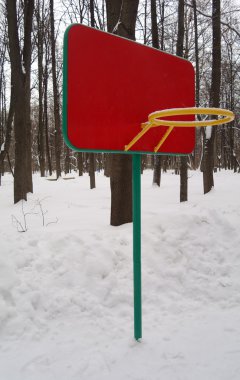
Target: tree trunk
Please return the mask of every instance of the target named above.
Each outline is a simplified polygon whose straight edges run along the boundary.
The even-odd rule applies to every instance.
[[[111,215],[110,224],[116,226],[126,223],[132,222],[132,159],[131,155],[113,154],[111,161],[111,175],[110,179],[111,191]],[[123,37],[135,40],[135,27],[139,0],[106,0],[107,18],[107,26],[109,32],[113,32]]]
[[[179,0],[178,3],[178,28],[177,41],[176,54],[181,57],[183,56],[183,51],[184,33],[184,0]]]
[[[110,177],[110,171],[111,161],[111,157],[110,155],[105,153],[104,156],[104,174],[106,177]]]
[[[89,2],[90,16],[90,23],[91,27],[95,27],[95,23],[94,10],[94,0],[90,0]]]
[[[200,106],[199,105],[199,95],[200,85],[199,66],[199,56],[198,37],[198,28],[197,11],[196,0],[192,0],[193,11],[194,19],[194,34],[195,54],[195,76],[196,80],[195,87],[195,99],[196,107]]]
[[[90,184],[90,189],[92,189],[96,187],[95,180],[95,155],[92,153],[90,153],[89,156],[89,168]]]
[[[196,0],[192,0],[193,13],[194,23],[194,34],[195,56],[195,103],[196,107],[199,107],[200,99],[200,79],[199,58],[199,54],[198,33],[198,28],[197,7]],[[196,169],[200,166],[201,162],[202,148],[203,150],[202,143],[202,129],[200,128],[196,128],[196,141],[195,148],[193,154],[193,163],[194,169]],[[199,119],[200,121],[200,116]]]
[[[41,177],[45,177],[45,139],[44,132],[43,109],[43,53],[44,39],[43,32],[44,34],[43,25],[43,16],[40,11],[40,0],[38,0],[37,5],[37,13],[36,11],[37,19],[37,39],[38,61],[38,84],[39,104],[38,127],[38,150],[40,169],[40,173]]]
[[[159,43],[158,27],[157,22],[156,2],[156,0],[151,0],[151,26],[152,42],[152,46],[157,49],[159,49],[160,48]]]
[[[48,61],[46,57],[44,76],[44,125],[45,129],[46,155],[48,167],[49,174],[51,177],[52,173],[52,166],[50,150],[49,144],[48,127]]]
[[[213,34],[212,43],[212,75],[210,95],[210,106],[218,108],[220,104],[220,95],[221,73],[221,11],[220,0],[212,0],[212,30]],[[211,127],[206,127],[208,128],[205,134],[204,153],[203,178],[204,194],[209,192],[214,186],[214,180],[213,175],[214,163],[215,129]]]
[[[23,61],[22,62],[23,71],[25,71],[25,84],[24,88],[25,94],[25,110],[26,118],[25,116],[26,128],[26,135],[27,139],[26,150],[27,159],[26,164],[26,186],[27,192],[33,192],[32,171],[32,142],[31,119],[31,108],[30,104],[31,98],[31,65],[32,47],[31,38],[34,7],[34,0],[30,1],[26,0],[24,2],[24,41],[22,57]],[[16,108],[15,110],[15,118],[16,116]]]
[[[164,50],[164,44],[165,28],[165,0],[163,0],[161,6],[160,5],[161,15],[160,19],[161,21],[161,38],[160,49],[163,50]]]
[[[161,167],[162,169],[161,160],[161,156],[157,155],[158,156],[154,156],[154,160],[153,177],[153,184],[159,186],[160,188],[161,180]]]
[[[95,154],[93,153],[89,153],[89,169],[90,185],[90,189],[92,189],[96,187],[95,172]],[[94,0],[90,0],[89,7],[90,9],[90,13],[91,27],[95,27],[94,7]]]
[[[111,160],[111,173],[110,177],[111,195],[111,225],[116,226],[121,225],[125,223],[132,222],[132,177],[131,179],[132,171],[132,157],[129,155],[125,155],[113,154]]]
[[[188,189],[188,174],[187,167],[188,157],[186,156],[181,156],[180,159],[180,202],[182,202],[187,201]],[[181,57],[183,57],[183,53],[184,31],[184,0],[179,0],[178,5],[178,26],[177,45],[176,54]]]
[[[78,168],[79,176],[82,176],[83,174],[83,153],[79,152],[78,154],[77,152],[77,158]]]
[[[64,170],[65,174],[67,174],[71,172],[71,168],[70,165],[71,167],[70,158],[70,150],[68,146],[66,144],[65,146],[65,155],[64,166]]]
[[[156,0],[151,0],[151,26],[152,42],[152,46],[157,49],[160,49],[159,42],[158,28],[157,21],[156,2]],[[161,156],[159,155],[155,155],[157,156],[154,156],[153,178],[153,184],[155,184],[160,187],[161,175]]]
[[[32,22],[33,17],[34,1],[24,1],[24,29],[23,50],[21,53],[19,39],[16,0],[7,0],[6,2],[8,25],[9,47],[11,68],[14,90],[14,121],[15,143],[15,159],[14,182],[14,204],[21,200],[27,200],[27,193],[33,191],[32,184],[31,151],[31,131],[30,108],[30,79],[31,57],[31,44]]]
[[[51,34],[51,45],[52,67],[53,90],[54,102],[54,110],[55,132],[54,130],[55,138],[55,148],[56,170],[56,175],[58,179],[61,175],[61,165],[60,161],[61,157],[61,140],[60,117],[59,97],[58,88],[57,78],[56,55],[56,46],[55,39],[54,16],[54,0],[50,0],[50,12]]]

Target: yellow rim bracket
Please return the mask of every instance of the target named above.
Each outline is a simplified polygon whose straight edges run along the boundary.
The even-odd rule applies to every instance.
[[[167,126],[169,127],[159,142],[154,149],[154,152],[157,152],[175,127],[199,127],[216,126],[228,123],[234,120],[234,114],[232,111],[223,109],[215,108],[204,108],[193,107],[189,108],[182,108],[168,109],[154,112],[148,115],[148,122],[142,123],[141,127],[142,131],[137,134],[125,147],[125,151],[127,151],[153,127],[163,126]],[[198,115],[196,114],[205,115],[210,115],[219,116],[222,118],[207,120],[200,120],[186,121],[168,120],[164,120],[161,118],[186,115]]]

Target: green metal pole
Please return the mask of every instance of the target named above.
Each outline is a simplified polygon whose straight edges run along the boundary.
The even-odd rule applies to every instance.
[[[141,294],[141,154],[133,154],[132,159],[132,176],[133,180],[132,184],[133,220],[133,271],[134,293],[134,336],[136,340],[142,338],[142,317]]]

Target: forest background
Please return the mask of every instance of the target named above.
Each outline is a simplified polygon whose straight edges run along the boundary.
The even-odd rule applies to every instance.
[[[61,121],[63,45],[63,32],[70,23],[81,23],[128,38],[164,51],[184,57],[194,64],[196,75],[196,106],[210,106],[231,109],[237,116],[230,126],[223,125],[213,130],[201,128],[196,130],[196,144],[194,152],[186,157],[154,156],[142,155],[142,169],[153,168],[153,183],[160,185],[162,171],[173,169],[176,175],[180,175],[180,201],[186,201],[188,197],[188,169],[203,171],[203,193],[209,192],[214,185],[214,172],[225,168],[240,173],[240,133],[239,122],[240,100],[240,27],[239,19],[240,4],[233,0],[191,0],[187,1],[155,0],[105,0],[71,0],[67,2],[50,0],[21,1],[1,0],[0,5],[0,154],[0,181],[5,172],[12,172],[14,179],[14,203],[27,198],[27,192],[33,192],[32,173],[39,172],[42,177],[49,176],[56,179],[75,170],[81,177],[85,172],[89,172],[91,189],[96,186],[95,171],[103,170],[106,176],[110,176],[111,192],[111,225],[117,225],[132,221],[131,194],[131,157],[120,155],[77,153],[70,150],[63,141],[61,130]]]

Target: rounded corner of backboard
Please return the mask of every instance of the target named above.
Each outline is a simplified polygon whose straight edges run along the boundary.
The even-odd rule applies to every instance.
[[[77,25],[78,25],[80,24],[72,23],[74,24],[70,24],[65,30],[64,35],[64,42],[66,42],[68,38],[69,33],[72,28]]]
[[[192,62],[188,60],[186,60],[186,61],[193,76],[194,79],[195,77],[195,68]]]
[[[80,149],[73,144],[70,140],[68,135],[67,126],[65,125],[63,125],[63,129],[62,130],[63,134],[63,138],[66,145],[71,149],[75,151],[80,151]]]

